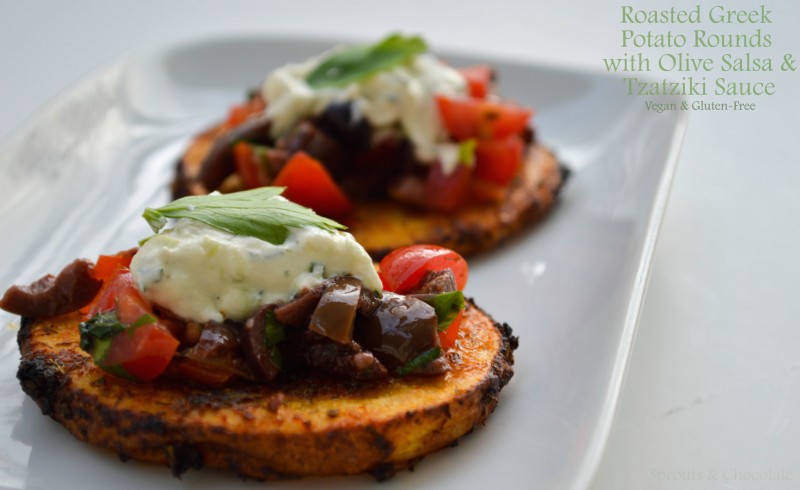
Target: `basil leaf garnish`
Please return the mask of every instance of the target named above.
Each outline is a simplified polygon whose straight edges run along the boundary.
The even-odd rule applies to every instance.
[[[415,55],[427,51],[428,47],[425,41],[419,36],[404,36],[400,34],[392,34],[374,44],[351,46],[344,48],[333,53],[322,61],[306,78],[307,83],[314,89],[329,87],[342,87],[374,74],[405,62]]]
[[[337,222],[318,215],[312,210],[278,197],[283,191],[284,187],[263,187],[255,189],[223,195],[188,196],[158,208],[148,208],[144,211],[143,216],[155,233],[159,232],[167,223],[167,218],[190,218],[235,235],[250,236],[278,245],[284,242],[289,233],[289,227],[313,226],[329,231],[347,228]]]
[[[397,376],[404,376],[421,367],[426,365],[441,355],[441,348],[437,346],[420,354],[415,358],[406,364],[396,369]]]

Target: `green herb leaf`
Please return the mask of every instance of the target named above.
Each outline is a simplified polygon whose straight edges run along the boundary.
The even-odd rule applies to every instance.
[[[84,322],[79,325],[80,341],[80,348],[90,354],[97,350],[94,345],[100,340],[109,340],[126,329],[125,325],[120,322],[114,312],[99,313],[92,318]]]
[[[467,166],[472,166],[475,162],[475,154],[477,142],[476,139],[469,139],[459,143],[458,158],[458,162]]]
[[[441,348],[437,346],[420,354],[411,361],[397,369],[396,372],[398,376],[404,376],[421,367],[426,365],[437,358],[441,355]]]
[[[130,325],[130,331],[141,326],[152,324],[157,322],[157,318],[152,315],[148,314],[143,314],[134,322]]]
[[[270,351],[269,357],[272,364],[280,369],[282,366],[282,359],[280,351],[277,346],[273,346]]]
[[[135,379],[120,365],[111,365],[104,363],[114,337],[127,329],[125,325],[119,321],[115,313],[112,311],[98,314],[92,318],[80,324],[79,328],[81,349],[92,355],[93,362],[102,369],[116,376],[126,379]],[[139,326],[150,323],[156,320],[150,315],[143,315],[133,324]]]
[[[428,47],[425,41],[418,36],[405,36],[396,33],[388,36],[375,44],[346,47],[333,53],[322,61],[306,78],[307,83],[314,89],[326,87],[342,87],[381,71],[389,69],[405,62],[415,55],[427,51]]]
[[[452,291],[454,292],[441,293],[437,295],[429,301],[429,304],[434,307],[437,317],[437,330],[441,332],[446,330],[450,326],[457,316],[465,307],[465,301],[462,291]]]
[[[144,211],[143,216],[156,234],[167,224],[167,218],[188,218],[196,220],[218,229],[237,235],[254,237],[276,245],[284,242],[289,233],[289,227],[315,226],[328,231],[347,228],[335,221],[319,216],[312,210],[278,197],[283,191],[284,187],[264,187],[251,190],[222,195],[188,196],[177,200],[160,208],[148,208]]]
[[[269,312],[266,316],[265,326],[266,342],[267,347],[275,346],[286,338],[285,326],[276,319],[273,312]]]
[[[278,344],[286,338],[286,327],[275,318],[274,312],[270,311],[266,313],[265,324],[265,341],[266,347],[269,351],[269,358],[271,363],[279,369],[282,367],[282,359]]]

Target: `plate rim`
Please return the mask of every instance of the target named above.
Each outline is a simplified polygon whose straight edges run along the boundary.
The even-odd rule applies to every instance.
[[[608,387],[606,400],[586,452],[586,456],[572,487],[574,489],[589,488],[598,470],[608,442],[613,424],[618,415],[617,410],[628,373],[629,363],[634,346],[646,294],[648,288],[655,250],[667,209],[688,123],[688,115],[680,111],[672,131],[670,145],[652,203],[652,208],[647,219],[647,229],[645,233],[640,256],[616,356]],[[686,100],[680,96],[679,101]]]

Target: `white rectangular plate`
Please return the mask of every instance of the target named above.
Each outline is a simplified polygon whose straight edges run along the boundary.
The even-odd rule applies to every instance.
[[[467,294],[499,321],[509,323],[520,338],[515,375],[486,426],[465,437],[458,446],[424,459],[414,472],[401,473],[383,487],[448,488],[579,488],[589,484],[608,434],[636,324],[650,260],[685,124],[681,112],[648,113],[640,100],[625,95],[620,81],[607,76],[498,60],[455,55],[444,57],[457,67],[486,62],[498,69],[501,93],[536,108],[537,137],[575,170],[553,214],[542,224],[495,251],[472,260]],[[234,37],[194,40],[134,55],[87,78],[37,115],[36,119],[3,143],[0,155],[0,227],[5,233],[0,245],[0,288],[32,281],[48,272],[56,272],[73,259],[129,248],[149,232],[139,215],[145,206],[168,202],[174,162],[191,136],[219,118],[272,68],[322,52],[332,43],[281,38]],[[46,416],[22,392],[15,378],[18,358],[14,317],[3,313],[0,334],[0,487],[15,489],[72,489],[263,488],[263,483],[239,481],[231,475],[208,470],[186,473],[181,481],[171,477],[168,469],[132,462],[122,463],[113,455],[80,442]],[[361,488],[375,485],[366,477],[270,483],[269,488]]]

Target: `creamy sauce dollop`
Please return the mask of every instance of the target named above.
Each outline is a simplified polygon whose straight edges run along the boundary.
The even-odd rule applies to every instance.
[[[232,320],[242,321],[262,305],[289,301],[302,288],[316,285],[331,277],[351,275],[361,280],[365,287],[374,290],[382,290],[382,285],[369,256],[349,233],[326,231],[316,227],[290,228],[290,234],[283,244],[275,245],[253,237],[234,235],[191,219],[178,219],[172,228],[152,237],[140,247],[131,264],[131,270],[135,283],[147,299],[185,319],[199,322]]]
[[[399,128],[412,144],[417,159],[424,162],[441,161],[446,170],[458,163],[453,161],[453,148],[458,146],[449,142],[443,125],[439,116],[434,94],[438,93],[453,96],[465,95],[467,91],[467,81],[458,71],[446,65],[429,53],[413,56],[408,62],[374,74],[343,87],[327,87],[315,89],[309,86],[305,79],[327,55],[323,55],[300,63],[288,64],[272,72],[266,79],[262,87],[262,95],[268,102],[266,117],[272,120],[272,136],[277,137],[289,132],[301,119],[319,116],[331,102],[353,101],[354,114],[364,116],[377,131]]]

